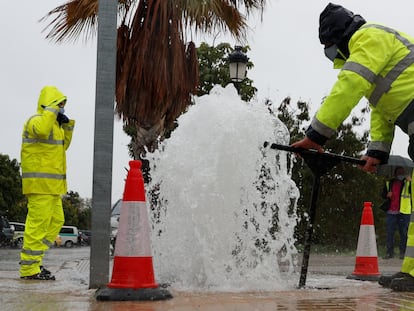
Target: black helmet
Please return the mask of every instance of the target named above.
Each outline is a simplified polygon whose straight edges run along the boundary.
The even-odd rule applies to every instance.
[[[352,12],[339,5],[329,3],[320,15],[319,24],[319,38],[321,43],[324,44],[330,43],[339,45],[340,43],[344,44],[344,38],[347,43],[354,32],[362,25],[367,22],[359,15],[356,15]]]

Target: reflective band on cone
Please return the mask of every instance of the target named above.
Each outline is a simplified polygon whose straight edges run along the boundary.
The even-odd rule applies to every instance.
[[[368,281],[378,281],[380,274],[378,268],[378,259],[375,232],[374,221],[371,202],[364,202],[364,206],[359,234],[356,257],[355,268],[353,273],[346,278],[350,279]]]
[[[96,297],[97,300],[118,301],[149,300],[162,300],[172,298],[172,295],[165,289],[160,289],[154,278],[153,264],[151,252],[150,239],[150,231],[147,208],[145,201],[145,194],[144,183],[141,171],[141,161],[129,161],[130,169],[128,173],[125,185],[114,256],[113,269],[111,281],[105,289],[99,291]]]

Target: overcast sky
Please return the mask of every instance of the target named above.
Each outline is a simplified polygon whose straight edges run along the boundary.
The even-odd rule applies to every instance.
[[[23,125],[27,118],[35,113],[40,89],[45,85],[56,85],[68,98],[66,112],[69,117],[76,120],[76,124],[72,144],[67,153],[68,159],[68,190],[78,191],[81,197],[92,197],[92,183],[96,66],[96,41],[71,43],[57,45],[44,39],[45,35],[42,30],[47,24],[38,22],[46,13],[64,2],[47,0],[38,1],[28,0],[16,1],[0,1],[0,17],[1,21],[0,36],[2,42],[0,56],[0,83],[3,111],[0,115],[0,152],[20,161],[21,134]],[[256,67],[247,73],[258,89],[258,99],[270,98],[273,102],[278,103],[287,96],[291,96],[294,102],[300,99],[311,103],[312,115],[334,83],[338,72],[332,69],[332,63],[326,59],[318,39],[318,21],[320,13],[329,1],[313,0],[268,0],[268,5],[261,22],[256,16],[249,20],[250,30],[248,36],[248,43],[251,48],[248,56]],[[374,0],[346,0],[335,2],[363,16],[366,20],[385,24],[410,34],[414,35],[414,24],[412,17],[414,4],[407,0],[382,1]],[[123,133],[121,121],[116,120],[114,126],[114,153],[112,202],[123,196],[125,169],[128,165],[127,145],[130,139]],[[392,150],[393,154],[407,155],[406,151],[408,140],[398,129]],[[214,40],[215,45],[224,40],[232,44],[239,44],[225,36]],[[213,44],[211,37],[202,37],[201,40]],[[358,114],[359,109],[353,111]]]

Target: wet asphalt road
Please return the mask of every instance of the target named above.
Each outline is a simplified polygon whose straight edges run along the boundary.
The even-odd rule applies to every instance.
[[[379,286],[376,282],[348,280],[345,277],[354,271],[355,258],[351,256],[329,255],[317,255],[311,254],[308,271],[307,286],[302,289],[295,289],[272,292],[227,293],[195,292],[181,292],[170,289],[174,298],[169,300],[152,302],[110,301],[104,302],[95,300],[95,289],[89,289],[89,247],[76,247],[71,249],[61,248],[52,248],[43,262],[56,276],[57,280],[52,282],[36,281],[21,281],[18,276],[19,249],[0,249],[0,310],[4,311],[29,310],[39,311],[58,310],[109,310],[142,310],[162,311],[166,310],[185,311],[197,310],[206,311],[219,310],[246,311],[258,310],[262,311],[273,310],[347,310],[414,310],[414,293],[397,293]],[[398,271],[402,261],[398,259],[386,260],[379,259],[379,268],[381,273],[388,273]]]

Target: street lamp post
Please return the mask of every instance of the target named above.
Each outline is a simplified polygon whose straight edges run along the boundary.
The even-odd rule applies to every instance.
[[[246,68],[248,60],[248,58],[242,51],[242,47],[240,46],[235,46],[235,48],[233,52],[228,56],[229,66],[230,78],[236,88],[236,89],[239,95],[240,93],[240,82],[241,82],[245,79],[247,70]]]

